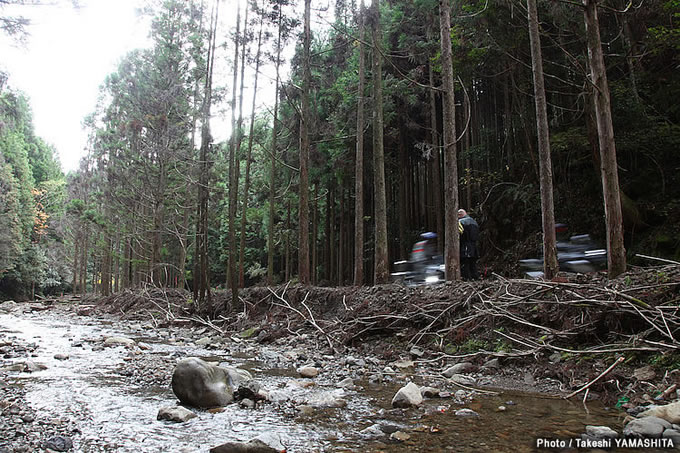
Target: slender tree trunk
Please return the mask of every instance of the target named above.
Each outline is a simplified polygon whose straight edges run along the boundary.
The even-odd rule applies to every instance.
[[[312,220],[311,257],[311,276],[312,284],[317,284],[318,280],[317,270],[318,260],[318,227],[319,216],[318,199],[319,181],[317,180],[314,185],[313,208]]]
[[[238,284],[236,276],[237,259],[238,255],[236,242],[235,231],[238,185],[238,172],[236,168],[239,164],[236,158],[236,150],[240,141],[240,125],[235,116],[239,63],[239,39],[241,38],[240,27],[240,1],[237,2],[236,33],[234,39],[235,54],[233,64],[233,81],[232,88],[233,92],[232,99],[232,134],[229,146],[229,203],[228,209],[229,213],[228,218],[229,225],[228,230],[229,242],[227,276],[228,285],[231,290],[231,308],[238,306]],[[239,113],[243,110],[239,108]],[[241,112],[238,117],[241,118]]]
[[[545,90],[544,83],[541,46],[536,0],[527,0],[529,31],[531,48],[536,114],[538,138],[539,160],[539,166],[543,235],[543,254],[544,258],[543,271],[546,279],[552,279],[559,270],[555,245],[556,241],[555,229],[551,154]]]
[[[455,105],[450,24],[450,9],[449,0],[439,0],[442,77],[444,93],[443,106],[444,128],[445,189],[445,265],[446,281],[460,280],[460,248],[458,228],[458,182]]]
[[[468,210],[472,208],[472,191],[474,183],[472,160],[470,156],[470,147],[472,132],[470,128],[464,133],[464,139],[463,146],[465,158],[464,159],[464,165],[465,171],[464,175],[465,187],[465,206]],[[465,96],[463,103],[463,107],[465,112],[471,111],[470,101],[469,96]]]
[[[344,264],[345,258],[344,254],[345,250],[344,246],[345,230],[345,191],[343,186],[341,186],[340,193],[340,210],[339,220],[340,222],[339,229],[338,260],[338,267],[337,272],[339,285],[342,286],[344,283]]]
[[[387,208],[385,178],[384,161],[382,80],[382,57],[380,51],[380,45],[381,37],[379,0],[372,0],[372,32],[373,54],[372,60],[373,94],[373,149],[374,171],[375,213],[375,249],[374,280],[375,284],[383,284],[388,282],[389,278],[388,246],[387,239]]]
[[[412,188],[415,184],[410,184],[410,179],[411,175],[406,148],[404,141],[404,137],[403,124],[399,124],[399,134],[398,157],[400,165],[398,170],[399,174],[398,193],[397,199],[398,199],[400,218],[404,219],[408,217],[409,207],[413,205],[409,196],[407,186]],[[398,255],[400,259],[406,259],[409,245],[406,236],[407,226],[407,222],[402,221],[398,223],[399,244],[398,249]]]
[[[197,219],[195,244],[194,289],[194,301],[200,307],[206,302],[210,303],[211,297],[209,282],[208,253],[208,231],[209,173],[210,167],[208,159],[208,154],[212,139],[209,125],[212,89],[212,78],[214,63],[216,32],[219,2],[216,2],[211,17],[207,63],[205,78],[204,96],[202,109],[201,144],[199,162],[200,167],[197,200]]]
[[[507,166],[507,170],[512,174],[514,174],[513,163],[513,135],[510,95],[510,76],[506,75],[504,78],[504,89],[503,94],[504,98],[504,119],[503,123],[504,127],[505,149]]]
[[[437,128],[436,93],[432,88],[429,92],[430,132],[432,147],[432,178],[433,180],[432,189],[434,197],[434,204],[436,231],[439,239],[437,242],[439,252],[443,252],[444,222],[444,209],[442,199],[441,174],[441,157],[439,136]],[[428,65],[429,79],[430,86],[434,87],[434,73],[432,64]]]
[[[258,34],[258,41],[255,61],[256,61],[255,73],[251,111],[251,116],[249,130],[248,146],[246,160],[245,180],[244,184],[243,207],[241,221],[241,232],[239,252],[239,283],[241,287],[245,286],[244,267],[246,239],[247,217],[250,183],[250,172],[252,157],[252,152],[254,136],[255,111],[259,76],[263,23],[262,19],[260,19],[260,26]]]
[[[616,148],[611,113],[610,95],[601,43],[597,10],[597,0],[583,0],[585,24],[588,46],[588,57],[591,77],[594,87],[595,109],[600,149],[602,179],[607,236],[608,262],[608,278],[614,278],[626,271],[626,258],[623,237],[623,224],[617,166]]]
[[[276,163],[278,123],[279,88],[280,70],[281,43],[282,37],[282,5],[279,5],[278,12],[278,35],[276,49],[276,57],[275,102],[274,106],[272,130],[271,151],[270,180],[269,205],[268,251],[268,269],[267,280],[269,285],[272,285],[274,280],[274,248],[275,244],[274,235],[275,211],[274,209],[276,180]]]
[[[331,227],[332,229],[332,204],[331,189],[329,188],[326,193],[325,232],[325,242],[324,265],[324,277],[327,281],[331,282],[331,262],[332,234]]]
[[[77,294],[78,290],[79,277],[78,272],[80,264],[79,263],[79,255],[81,246],[80,239],[81,235],[79,231],[74,235],[74,249],[73,264],[73,277],[72,290],[73,294]]]
[[[309,102],[309,92],[311,88],[310,48],[311,40],[310,20],[311,0],[305,0],[304,28],[303,63],[303,87],[301,95],[302,110],[300,142],[300,156],[299,160],[300,166],[299,205],[299,243],[298,262],[300,283],[307,286],[310,282],[309,253],[309,192],[308,173],[310,148],[309,131],[311,116]]]
[[[359,46],[359,64],[357,106],[356,146],[355,165],[355,240],[354,245],[355,249],[354,266],[354,286],[362,286],[364,282],[364,211],[363,180],[364,168],[363,164],[364,154],[364,129],[365,125],[364,112],[365,70],[365,51],[364,42],[366,37],[364,20],[365,16],[364,5],[364,1],[361,0],[359,16],[359,33],[360,37]]]
[[[291,220],[291,203],[290,198],[287,203],[287,217],[286,221],[285,244],[285,280],[290,282],[291,276],[291,248],[290,239],[292,227]]]

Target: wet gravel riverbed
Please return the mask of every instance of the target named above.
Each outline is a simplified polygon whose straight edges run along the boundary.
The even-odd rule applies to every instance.
[[[578,437],[587,425],[601,424],[619,428],[624,414],[596,403],[585,405],[515,392],[482,393],[444,379],[439,368],[407,360],[387,362],[380,358],[351,353],[331,354],[306,335],[285,337],[267,346],[234,335],[224,337],[208,327],[158,327],[149,322],[76,315],[76,307],[64,304],[48,307],[37,304],[1,304],[0,309],[0,378],[3,382],[0,397],[0,453],[25,451],[140,452],[204,452],[227,441],[247,441],[263,433],[276,434],[288,452],[341,451],[533,451],[538,437]],[[169,384],[176,362],[187,357],[195,357],[249,370],[268,398],[253,405],[234,403],[220,411],[193,411],[198,416],[182,424],[156,420],[159,408],[178,404]],[[435,389],[419,408],[395,409],[390,403],[395,393],[409,381]],[[466,374],[474,386],[489,385],[507,378],[507,372],[476,370]],[[320,371],[314,378],[303,378],[297,370],[305,364]],[[525,386],[538,388],[551,384],[530,382]]]

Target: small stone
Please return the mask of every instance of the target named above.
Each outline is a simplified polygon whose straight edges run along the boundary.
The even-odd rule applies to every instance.
[[[421,390],[421,395],[427,398],[431,398],[440,397],[440,390],[432,387],[423,387],[419,390]]]
[[[470,371],[473,367],[472,363],[468,362],[463,362],[454,365],[446,369],[443,373],[444,377],[450,378],[454,375],[461,374]]]
[[[403,370],[406,369],[413,368],[415,367],[415,363],[413,361],[409,360],[399,360],[394,362],[393,361],[392,365],[399,369]]]
[[[461,374],[455,374],[450,377],[451,381],[455,383],[460,384],[464,386],[472,386],[476,384],[476,380],[472,378]]]
[[[301,415],[306,416],[310,416],[314,414],[315,410],[311,405],[300,405],[295,408],[300,412]]]
[[[65,354],[55,354],[54,357],[54,359],[64,361],[64,360],[68,360],[70,358],[69,355]]]
[[[602,439],[606,438],[609,439],[618,437],[618,432],[606,426],[602,426],[586,425],[586,435],[590,436],[590,437],[598,439]]]
[[[348,377],[344,379],[336,384],[336,387],[347,389],[352,389],[356,388],[356,387],[352,379]]]
[[[548,359],[551,363],[556,364],[560,362],[562,358],[561,354],[559,352],[555,352],[549,356]]]
[[[498,358],[494,358],[484,363],[483,368],[488,369],[496,369],[500,368],[500,363]]]
[[[196,345],[201,346],[206,346],[212,343],[212,338],[210,337],[203,337],[195,342]]]
[[[656,376],[656,373],[651,366],[648,365],[635,369],[632,376],[638,380],[645,381],[653,380]]]
[[[500,412],[504,412],[508,409],[505,406],[501,405],[502,406],[498,406],[497,411]]]
[[[455,413],[456,416],[463,417],[479,417],[479,414],[473,410],[466,408],[458,410]]]
[[[631,420],[625,427],[622,434],[626,437],[653,438],[660,438],[665,429],[671,427],[671,423],[663,419],[652,416],[647,416],[642,418]]]
[[[193,418],[197,417],[197,415],[191,411],[181,406],[171,406],[169,407],[164,407],[160,409],[157,416],[157,420],[163,420],[181,423],[189,420]]]
[[[129,338],[121,337],[107,337],[104,342],[104,345],[109,346],[131,346],[135,344],[135,341]]]
[[[252,400],[247,398],[243,398],[239,403],[240,407],[248,409],[254,409],[256,405],[256,403]]]
[[[69,450],[73,448],[73,444],[72,440],[68,437],[60,436],[55,436],[48,439],[45,443],[46,448],[59,452],[64,452]]]
[[[316,377],[319,373],[319,371],[317,368],[310,366],[304,366],[300,368],[297,371],[302,377],[307,378],[312,378]]]
[[[390,439],[395,440],[402,442],[410,439],[411,437],[410,435],[401,431],[396,431],[390,435]]]
[[[423,401],[423,398],[421,394],[420,389],[416,384],[410,382],[404,387],[399,390],[395,395],[391,403],[393,407],[399,407],[403,408],[420,405]]]

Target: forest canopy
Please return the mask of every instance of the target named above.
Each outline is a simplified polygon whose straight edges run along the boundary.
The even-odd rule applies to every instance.
[[[420,233],[433,230],[444,238],[448,186],[456,185],[455,208],[464,207],[481,225],[482,266],[489,272],[518,276],[517,259],[541,253],[541,160],[526,1],[452,1],[450,13],[450,71],[445,71],[439,4],[433,0],[388,0],[363,7],[355,1],[337,0],[328,12],[313,11],[312,24],[302,11],[310,3],[282,0],[243,1],[233,28],[223,29],[220,17],[235,14],[237,2],[153,1],[152,46],[128,53],[102,83],[99,103],[85,121],[90,140],[79,170],[63,176],[54,149],[34,135],[28,97],[0,83],[0,292],[18,297],[55,291],[96,292],[106,295],[125,288],[149,285],[186,288],[202,299],[196,288],[235,287],[295,280],[322,285],[383,283],[373,270],[382,259],[403,260]],[[676,260],[680,258],[680,125],[679,31],[680,5],[676,0],[649,0],[635,5],[609,0],[596,2],[616,150],[623,235],[628,261],[640,252]],[[537,1],[555,219],[568,225],[572,233],[589,233],[606,245],[609,228],[604,210],[599,113],[583,7],[574,2]],[[224,141],[214,141],[209,120],[219,108],[229,113],[233,133]],[[456,181],[447,182],[450,141],[444,137],[454,136]],[[275,96],[258,99],[265,77],[275,78]],[[294,46],[289,72],[282,71],[282,48]],[[453,114],[447,113],[446,78],[452,73]],[[383,197],[386,250],[382,253],[379,223]],[[216,54],[227,62],[229,76],[214,70]],[[384,194],[373,182],[384,164]],[[356,282],[357,261],[366,269],[362,282]],[[381,124],[374,120],[380,104]],[[356,120],[360,109],[366,122]]]

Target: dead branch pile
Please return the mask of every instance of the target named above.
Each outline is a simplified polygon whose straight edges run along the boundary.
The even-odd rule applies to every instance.
[[[206,325],[219,332],[238,331],[251,327],[260,330],[259,340],[266,341],[285,335],[315,332],[333,350],[378,337],[391,337],[399,332],[412,345],[426,345],[430,349],[444,351],[447,346],[460,344],[470,339],[484,338],[488,344],[503,342],[503,347],[475,353],[493,355],[533,355],[540,351],[598,354],[632,351],[668,352],[680,349],[680,266],[672,266],[634,270],[611,282],[602,274],[572,276],[559,282],[495,277],[482,282],[449,284],[412,288],[395,285],[355,288],[350,287],[334,288],[307,287],[286,285],[275,288],[250,288],[241,291],[241,301],[224,304],[225,294],[218,294],[212,307],[205,307],[199,311],[185,291],[154,288],[121,292],[99,301],[98,307],[110,312],[147,314],[155,323],[189,321]],[[223,311],[225,304],[233,310]]]

